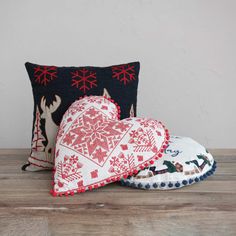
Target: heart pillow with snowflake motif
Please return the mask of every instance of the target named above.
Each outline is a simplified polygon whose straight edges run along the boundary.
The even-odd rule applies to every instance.
[[[140,170],[154,163],[154,161],[161,157],[168,143],[169,137],[168,131],[162,123],[152,119],[138,118],[127,118],[119,121],[120,108],[110,99],[100,96],[90,96],[79,100],[73,103],[64,115],[58,132],[56,144],[55,155],[54,186],[52,192],[53,196],[71,195],[100,187],[112,182],[118,181],[123,177],[127,178],[128,176],[136,173]]]

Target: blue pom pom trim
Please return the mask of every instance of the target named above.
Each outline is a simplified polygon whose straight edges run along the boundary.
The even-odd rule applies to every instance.
[[[176,181],[178,182],[172,181],[168,182],[168,183],[163,182],[159,183],[153,183],[152,186],[148,183],[145,185],[142,184],[144,183],[138,183],[137,185],[134,183],[130,183],[127,179],[123,179],[120,181],[122,186],[132,187],[135,188],[150,189],[151,187],[155,188],[155,189],[159,187],[160,189],[162,188],[167,189],[174,189],[179,188],[203,181],[204,180],[208,177],[212,175],[215,171],[217,167],[215,160],[210,171],[208,171],[202,175],[193,179],[192,178],[181,181],[183,182]],[[167,185],[167,188],[166,187]]]

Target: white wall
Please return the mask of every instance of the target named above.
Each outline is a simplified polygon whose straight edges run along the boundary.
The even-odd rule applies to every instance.
[[[0,107],[0,148],[30,148],[33,103],[30,83],[24,67],[24,62],[29,61],[41,64],[70,65],[95,65],[102,66],[140,60],[141,68],[138,101],[138,112],[140,116],[149,116],[162,120],[174,134],[190,136],[210,148],[236,148],[236,142],[235,134],[236,128],[236,77],[236,1],[223,0],[96,0],[20,0],[0,0]]]

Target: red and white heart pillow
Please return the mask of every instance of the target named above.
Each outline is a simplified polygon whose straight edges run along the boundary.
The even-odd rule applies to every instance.
[[[126,178],[130,175],[137,173],[141,169],[153,163],[155,159],[160,158],[168,143],[169,137],[168,131],[162,123],[152,119],[138,118],[133,117],[122,120],[119,120],[120,109],[114,101],[105,97],[97,96],[90,96],[79,100],[73,103],[64,115],[58,132],[55,153],[54,188],[52,191],[53,196],[71,195],[100,187],[112,182],[119,181],[122,177]]]

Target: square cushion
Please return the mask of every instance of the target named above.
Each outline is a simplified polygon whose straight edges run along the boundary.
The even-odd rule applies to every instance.
[[[60,126],[56,141],[55,160],[54,187],[52,192],[53,196],[71,195],[95,188],[101,187],[111,182],[118,181],[122,177],[137,173],[139,169],[143,169],[144,167],[154,163],[154,161],[162,157],[162,154],[167,146],[169,138],[168,131],[162,123],[149,118],[130,117],[119,121],[119,115],[120,109],[111,100],[101,96],[89,96],[74,102],[63,116]]]
[[[121,182],[124,185],[137,188],[148,189],[156,189],[165,190],[179,188],[196,183],[205,179],[209,176],[213,174],[216,168],[216,163],[213,158],[211,154],[201,145],[192,139],[187,137],[174,136],[170,136],[169,146],[165,150],[162,159],[156,160],[153,164],[141,171],[137,174],[126,179],[122,179]]]
[[[27,62],[25,65],[31,82],[33,92],[34,102],[33,123],[32,136],[31,153],[27,164],[22,167],[23,170],[35,171],[40,170],[49,169],[53,168],[55,139],[58,128],[63,115],[70,105],[76,100],[85,95],[104,95],[113,99],[121,107],[121,119],[136,115],[137,92],[138,84],[138,78],[140,66],[139,62],[125,64],[106,67],[95,67],[91,66],[79,67],[63,67],[38,65]]]

